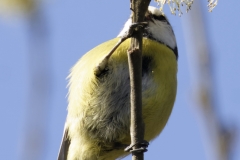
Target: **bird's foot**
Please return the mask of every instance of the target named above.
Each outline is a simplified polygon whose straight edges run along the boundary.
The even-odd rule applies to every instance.
[[[150,143],[144,140],[143,141],[138,143],[132,144],[124,149],[125,152],[132,152],[130,153],[135,152],[147,152],[147,148],[149,144]]]
[[[146,22],[140,22],[136,23],[132,23],[130,27],[129,28],[128,32],[125,33],[118,42],[113,48],[97,65],[94,69],[94,73],[96,76],[100,76],[105,70],[106,73],[107,69],[108,61],[111,56],[114,52],[119,46],[122,43],[127,39],[133,36],[134,32],[135,31],[139,29],[140,28],[145,28],[148,23]]]

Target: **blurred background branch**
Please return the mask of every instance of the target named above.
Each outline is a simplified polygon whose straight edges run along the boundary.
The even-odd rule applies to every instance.
[[[207,23],[206,19],[203,14],[202,9],[202,2],[197,0],[193,6],[188,19],[188,23],[184,23],[185,33],[187,41],[186,43],[190,48],[188,52],[188,56],[190,72],[192,78],[192,82],[193,86],[192,91],[194,94],[196,102],[196,106],[200,108],[195,108],[197,114],[199,114],[202,132],[205,132],[205,141],[206,152],[209,160],[232,160],[232,149],[236,134],[236,130],[235,126],[224,123],[218,111],[219,107],[217,101],[218,95],[217,91],[216,80],[214,76],[214,58],[212,54],[213,50],[211,43],[209,43],[209,35],[207,29]]]
[[[29,54],[28,55],[29,82],[28,87],[28,97],[26,107],[25,119],[25,123],[21,140],[21,144],[20,151],[21,156],[20,159],[25,160],[40,160],[45,159],[45,155],[47,142],[47,129],[49,118],[49,114],[51,95],[51,57],[49,49],[49,28],[47,23],[47,19],[42,11],[41,2],[38,0],[0,0],[0,9],[1,13],[5,12],[7,16],[8,15],[20,15],[25,16],[27,22]]]
[[[17,14],[24,14],[28,15],[32,13],[36,8],[37,6],[38,8],[39,2],[41,0],[0,0],[0,12],[3,14],[8,14],[12,15]]]
[[[46,147],[48,145],[47,134],[49,118],[49,113],[51,105],[50,101],[52,97],[52,86],[51,88],[52,80],[52,72],[51,62],[52,58],[50,53],[49,40],[49,29],[46,18],[39,5],[29,14],[28,18],[29,40],[29,58],[28,56],[29,64],[29,74],[30,78],[29,89],[28,93],[29,97],[27,105],[26,122],[25,135],[24,133],[23,141],[22,160],[30,159],[39,160],[45,159]]]

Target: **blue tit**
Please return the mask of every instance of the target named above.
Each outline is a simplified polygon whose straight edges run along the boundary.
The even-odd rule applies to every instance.
[[[59,154],[59,160],[113,160],[130,154],[123,151],[125,145],[131,144],[130,137],[130,87],[128,63],[127,51],[130,45],[130,38],[123,42],[114,52],[109,59],[105,67],[97,76],[94,71],[101,61],[110,51],[114,47],[121,37],[125,35],[132,23],[130,17],[117,37],[101,44],[86,53],[76,64],[71,70],[69,77],[68,113],[65,125],[63,138]],[[145,140],[150,141],[160,134],[167,122],[172,110],[176,96],[177,86],[177,65],[178,53],[176,39],[172,28],[167,18],[156,8],[149,6],[144,19],[148,23],[143,32],[142,61],[142,106],[143,120],[145,124]]]

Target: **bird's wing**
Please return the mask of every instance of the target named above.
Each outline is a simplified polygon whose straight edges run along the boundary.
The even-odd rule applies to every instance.
[[[68,135],[68,129],[66,127],[65,125],[65,127],[62,139],[60,148],[58,156],[58,160],[67,160],[67,156],[70,143],[70,141]]]

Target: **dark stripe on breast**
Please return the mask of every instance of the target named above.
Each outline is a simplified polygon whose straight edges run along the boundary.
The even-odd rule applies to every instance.
[[[147,56],[143,56],[142,59],[142,76],[144,76],[150,72],[151,68],[152,57]]]

